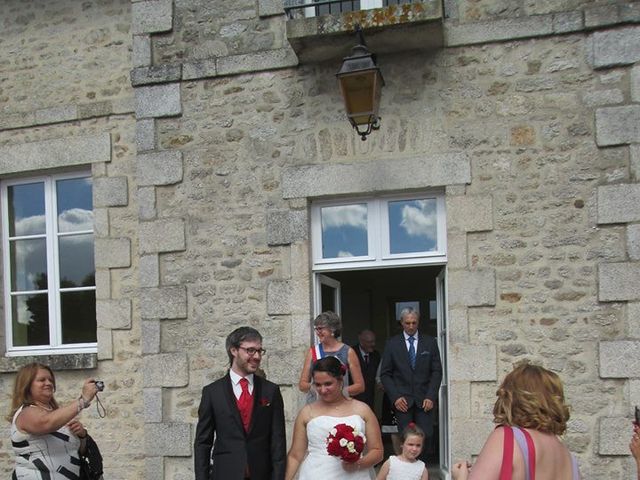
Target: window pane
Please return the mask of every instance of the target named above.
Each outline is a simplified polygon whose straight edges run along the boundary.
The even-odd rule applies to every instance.
[[[47,288],[46,242],[43,237],[42,239],[24,240],[15,240],[10,242],[11,282],[11,292],[19,291],[42,290],[48,289]]]
[[[316,16],[326,15],[331,14],[338,14],[353,11],[357,11],[361,9],[360,4],[360,0],[344,0],[340,1],[334,1],[334,3],[320,5],[316,7]]]
[[[368,252],[367,219],[367,203],[362,204],[325,207],[321,209],[322,249],[322,258],[330,258],[360,256],[366,256]]]
[[[96,342],[96,317],[95,294],[94,290],[83,291],[67,292],[61,293],[61,306],[62,342],[66,344]]]
[[[436,199],[417,199],[413,200],[393,201],[388,203],[390,246],[390,254],[396,254],[433,251],[437,249],[437,224]]]
[[[86,286],[95,286],[94,249],[93,234],[86,234],[84,235],[72,235],[59,237],[59,252],[60,288],[68,288]]]
[[[8,197],[9,227],[9,233],[10,237],[40,234],[45,234],[45,212],[44,189],[44,182],[35,183],[9,186],[7,189]]]
[[[36,294],[34,295],[20,295],[12,297],[12,319],[13,341],[13,346],[24,346],[49,345],[49,331],[48,300],[46,294]]]
[[[92,181],[91,177],[79,178],[56,181],[57,203],[58,232],[93,231]]]

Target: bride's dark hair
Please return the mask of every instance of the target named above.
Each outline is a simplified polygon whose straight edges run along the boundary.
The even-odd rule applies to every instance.
[[[331,356],[327,356],[317,361],[313,364],[312,371],[312,375],[318,372],[325,372],[335,378],[339,380],[343,378],[346,368],[338,358]]]

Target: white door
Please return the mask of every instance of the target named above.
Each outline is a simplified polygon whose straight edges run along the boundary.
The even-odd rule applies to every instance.
[[[440,466],[442,477],[448,479],[450,478],[450,457],[449,434],[448,373],[448,348],[447,317],[446,267],[444,266],[436,278],[437,316],[438,345],[442,361],[443,373],[441,386],[439,394],[439,426]]]
[[[321,312],[330,310],[341,316],[341,289],[340,282],[325,275],[319,274],[316,275],[314,308],[316,317]]]

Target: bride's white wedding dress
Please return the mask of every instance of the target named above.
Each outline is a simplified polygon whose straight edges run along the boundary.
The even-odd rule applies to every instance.
[[[343,468],[341,459],[328,455],[326,448],[326,440],[331,430],[338,424],[342,423],[347,424],[362,432],[365,432],[365,421],[358,414],[344,417],[324,416],[316,416],[307,423],[308,454],[301,466],[299,473],[298,480],[339,480],[343,479],[354,480],[369,480],[376,477],[372,469],[365,469],[348,472]]]

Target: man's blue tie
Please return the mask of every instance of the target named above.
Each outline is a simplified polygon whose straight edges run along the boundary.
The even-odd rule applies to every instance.
[[[408,352],[409,353],[409,357],[411,368],[413,369],[415,368],[416,354],[414,343],[415,339],[413,335],[412,335],[408,337],[409,344],[410,344]]]

